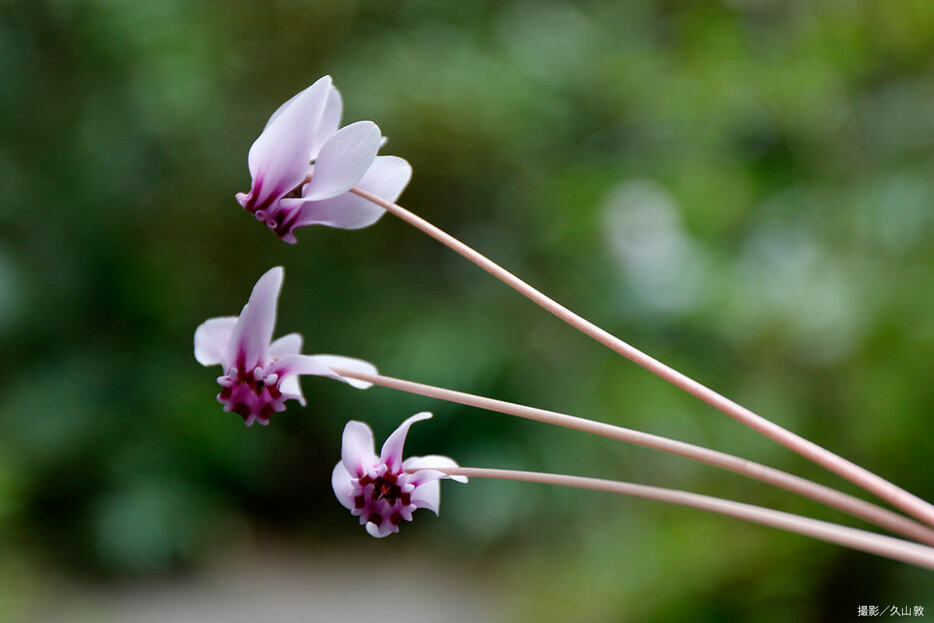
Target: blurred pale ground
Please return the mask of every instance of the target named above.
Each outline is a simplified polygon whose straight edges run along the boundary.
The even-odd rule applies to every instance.
[[[851,621],[858,605],[924,605],[934,617],[934,574],[776,531],[696,512],[589,493],[489,482],[445,486],[441,517],[424,516],[384,542],[373,542],[333,498],[328,482],[345,421],[363,418],[381,438],[410,413],[430,408],[437,418],[412,430],[410,452],[450,454],[464,464],[572,472],[695,490],[837,521],[846,518],[793,496],[672,457],[376,388],[362,393],[320,378],[303,381],[309,407],[292,406],[266,429],[247,429],[214,402],[216,373],[192,360],[191,333],[206,317],[237,312],[257,276],[275,264],[287,267],[278,327],[305,333],[309,351],[355,355],[373,361],[387,374],[579,414],[736,453],[853,492],[851,488],[585,339],[424,236],[390,217],[363,232],[301,229],[297,247],[285,246],[238,207],[232,195],[248,186],[246,152],[272,109],[320,75],[330,72],[346,98],[345,120],[375,119],[390,139],[385,151],[409,158],[416,174],[401,203],[470,243],[597,323],[748,406],[925,497],[934,492],[934,3],[758,0],[702,3],[670,0],[496,1],[1,0],[0,10],[0,609],[5,620],[230,620],[234,617],[303,620],[294,609],[356,604],[384,620],[422,603],[445,620],[564,621]],[[356,620],[339,612],[316,620]]]
[[[291,546],[289,551],[265,544],[261,550],[230,555],[198,573],[161,581],[131,582],[113,586],[63,584],[52,582],[43,589],[45,604],[32,606],[32,612],[25,612],[25,619],[50,623],[121,622],[145,623],[234,622],[273,621],[284,623],[315,621],[382,621],[389,623],[444,621],[454,623],[499,620],[490,584],[483,584],[455,564],[445,564],[422,553],[399,554],[356,547],[322,556],[303,556]],[[399,566],[399,572],[384,572]],[[55,590],[54,600],[48,593]]]

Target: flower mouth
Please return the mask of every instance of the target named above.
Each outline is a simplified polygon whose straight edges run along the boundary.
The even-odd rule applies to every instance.
[[[363,508],[366,504],[368,491],[369,498],[375,502],[385,500],[390,506],[394,506],[398,500],[404,506],[411,504],[411,493],[403,492],[397,476],[391,473],[387,473],[374,479],[367,475],[363,476],[358,483],[365,491],[354,498],[355,508]],[[367,489],[372,484],[372,490]]]
[[[359,516],[361,524],[372,524],[381,532],[389,533],[398,531],[400,525],[405,521],[411,521],[413,512],[418,508],[412,503],[412,492],[415,487],[409,482],[410,476],[405,473],[397,474],[387,471],[380,475],[366,474],[357,480],[354,489],[352,515]]]

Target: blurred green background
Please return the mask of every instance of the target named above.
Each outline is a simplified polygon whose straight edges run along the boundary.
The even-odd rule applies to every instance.
[[[724,496],[836,521],[847,518],[780,491],[667,455],[378,388],[363,392],[314,376],[302,381],[310,406],[292,405],[267,428],[247,428],[215,402],[217,369],[203,369],[192,357],[192,332],[206,317],[237,313],[258,275],[275,264],[287,267],[277,333],[304,332],[308,350],[365,357],[391,375],[572,413],[726,450],[854,492],[852,488],[579,335],[424,235],[391,217],[358,233],[310,227],[289,247],[238,207],[232,196],[250,185],[245,154],[273,109],[326,72],[345,95],[345,120],[374,119],[391,140],[383,152],[407,157],[416,172],[400,203],[448,230],[603,327],[768,417],[932,500],[934,495],[934,3],[758,0],[719,2],[391,2],[38,0],[0,3],[0,462],[0,616],[7,620],[59,620],[77,599],[80,620],[103,620],[97,595],[163,583],[184,585],[237,555],[245,568],[266,548],[327,567],[359,590],[423,569],[454,570],[491,617],[503,621],[826,621],[855,619],[858,604],[923,606],[934,617],[934,575],[905,565],[700,512],[598,494],[492,482],[446,486],[440,519],[423,510],[398,536],[374,543],[335,500],[328,483],[347,419],[369,421],[379,440],[415,410],[433,410],[437,418],[412,429],[409,453],[447,453],[466,465],[536,469],[618,478]],[[428,589],[408,584],[407,592],[381,597],[388,612]]]

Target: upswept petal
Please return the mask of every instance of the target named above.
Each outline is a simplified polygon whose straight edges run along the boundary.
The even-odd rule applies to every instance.
[[[337,89],[332,84],[328,93],[324,109],[316,127],[315,135],[316,141],[319,145],[325,141],[336,131],[342,114],[342,99]],[[270,126],[297,98],[315,86],[317,82],[291,97],[274,111],[267,121],[264,130]],[[309,158],[313,158],[313,153]],[[321,135],[322,131],[326,134]]]
[[[440,507],[440,480],[435,480],[426,482],[416,488],[411,494],[411,502],[419,508],[425,508],[431,511],[438,516]]]
[[[267,126],[251,147],[248,156],[248,166],[253,179],[251,202],[255,206],[261,206],[280,197],[302,182],[309,170],[309,159],[318,126],[324,112],[331,86],[331,76],[324,76],[280,107],[272,116]]]
[[[226,358],[230,337],[238,319],[234,316],[209,318],[197,328],[194,337],[194,351],[196,360],[204,366],[220,364],[226,367],[227,363]]]
[[[271,114],[266,123],[263,130],[265,131],[274,121],[280,117],[283,112],[291,106],[296,100],[299,97],[305,93],[314,86],[314,83],[291,97],[282,104]]]
[[[303,187],[302,198],[309,200],[321,200],[330,198],[345,192],[359,182],[374,161],[378,150],[381,135],[378,127],[371,121],[360,121],[341,128],[322,146],[316,160],[310,182]]]
[[[356,421],[349,421],[343,430],[341,461],[348,473],[357,478],[363,476],[367,469],[374,465],[378,459],[375,453],[373,433],[369,426],[362,422]]]
[[[309,159],[313,160],[317,158],[321,148],[327,140],[331,138],[338,129],[342,114],[343,105],[341,96],[336,88],[332,87],[321,119],[315,133],[315,140],[312,146],[312,151]]]
[[[430,470],[459,467],[459,464],[451,458],[443,455],[427,455],[421,456],[410,457],[403,462],[402,466],[404,470]],[[446,477],[457,482],[464,483],[468,483],[468,478],[464,476],[448,476]]]
[[[351,371],[361,372],[374,375],[379,374],[376,366],[364,360],[336,355],[318,354],[311,356],[330,368],[334,371],[335,368]],[[339,378],[353,387],[360,389],[367,389],[372,386],[372,383],[352,378],[341,376],[335,371]]]
[[[411,425],[419,421],[430,419],[433,415],[428,412],[420,412],[406,419],[387,439],[382,447],[380,458],[381,462],[385,463],[391,471],[396,471],[400,469],[402,465],[402,455],[407,434]]]
[[[263,274],[254,287],[249,300],[243,309],[232,332],[227,357],[227,365],[235,365],[239,370],[247,372],[262,364],[270,344],[275,324],[278,298],[284,275],[283,267],[275,267]]]
[[[276,358],[281,358],[292,355],[300,354],[303,343],[303,338],[301,334],[297,333],[290,333],[275,340],[271,344],[268,350],[268,356]]]
[[[332,472],[332,487],[337,498],[344,507],[351,510],[354,508],[353,483],[353,478],[344,466],[342,462],[338,462],[335,466]]]
[[[319,201],[306,202],[303,206],[294,227],[319,224],[344,229],[359,229],[371,225],[381,218],[385,212],[381,207],[355,194],[347,192],[331,198]],[[390,202],[396,201],[410,180],[412,173],[411,165],[402,158],[394,156],[378,156],[356,186]]]

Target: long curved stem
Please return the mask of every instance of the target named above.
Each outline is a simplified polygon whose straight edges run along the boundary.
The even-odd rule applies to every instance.
[[[372,383],[379,386],[474,407],[589,433],[673,454],[711,465],[758,480],[817,501],[894,532],[934,546],[934,530],[901,515],[833,489],[773,468],[729,454],[656,435],[560,413],[390,377],[345,369],[335,368],[339,375]]]
[[[372,202],[445,245],[557,317],[610,349],[764,435],[859,486],[907,513],[934,526],[934,506],[922,499],[873,473],[770,421],[646,354],[563,306],[459,240],[404,208],[359,188],[352,188],[352,192]]]
[[[729,500],[678,490],[594,478],[535,472],[479,468],[420,467],[418,469],[436,469],[449,475],[528,482],[594,490],[631,496],[699,509],[793,532],[821,540],[934,570],[934,548],[878,534],[793,514]]]

